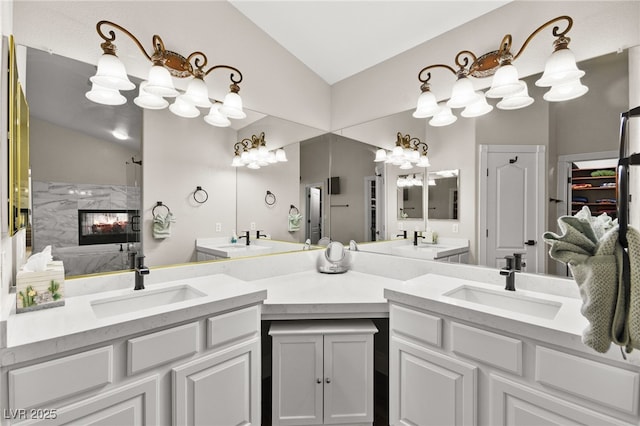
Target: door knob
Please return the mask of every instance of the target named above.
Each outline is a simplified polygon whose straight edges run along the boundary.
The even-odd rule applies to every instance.
[[[528,240],[524,242],[525,245],[532,246],[536,245],[537,242],[534,240]]]
[[[327,377],[325,381],[327,382],[325,383],[331,383],[331,379]]]
[[[317,378],[316,381],[318,384],[321,384],[322,382],[323,381],[319,378]]]

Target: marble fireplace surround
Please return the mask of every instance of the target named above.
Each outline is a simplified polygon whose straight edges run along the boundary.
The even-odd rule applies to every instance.
[[[97,272],[104,272],[127,269],[129,264],[128,250],[135,250],[135,246],[117,243],[88,245],[80,246],[78,231],[78,210],[138,210],[140,206],[140,188],[122,185],[80,184],[73,183],[32,181],[32,231],[33,253],[40,252],[46,245],[51,245],[54,258],[64,262],[65,276],[81,275]]]

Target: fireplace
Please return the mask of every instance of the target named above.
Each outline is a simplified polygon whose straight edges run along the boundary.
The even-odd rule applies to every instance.
[[[140,240],[139,217],[138,210],[78,210],[78,223],[79,245],[136,242]]]

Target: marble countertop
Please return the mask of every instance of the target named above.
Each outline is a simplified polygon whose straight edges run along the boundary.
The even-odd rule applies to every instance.
[[[265,290],[225,274],[218,274],[207,276],[187,279],[148,286],[145,290],[135,291],[131,288],[122,290],[116,290],[66,298],[64,306],[25,313],[10,315],[7,320],[7,348],[2,351],[1,366],[9,365],[30,359],[36,351],[38,357],[62,352],[141,332],[174,324],[238,307],[262,302],[267,294]],[[204,295],[198,298],[100,318],[93,311],[91,303],[97,300],[114,298],[165,289],[186,284]]]
[[[488,327],[524,335],[545,341],[549,338],[563,346],[568,340],[586,349],[580,342],[582,331],[587,323],[580,313],[581,301],[571,281],[529,274],[518,275],[516,292],[505,292],[503,278],[492,269],[356,252],[354,267],[344,274],[324,274],[316,271],[315,262],[322,251],[300,251],[292,253],[219,261],[153,270],[143,292],[186,284],[205,295],[198,298],[133,312],[99,318],[90,306],[94,300],[133,295],[133,273],[101,277],[85,283],[83,279],[74,283],[76,295],[67,298],[65,306],[26,313],[9,315],[7,322],[7,346],[1,353],[0,365],[9,365],[39,356],[50,355],[190,320],[245,305],[262,302],[263,319],[375,318],[389,316],[389,300]],[[455,299],[445,294],[464,285],[495,291],[514,297],[542,298],[562,306],[553,320]],[[120,290],[104,290],[113,287],[118,279],[122,280]]]
[[[457,254],[464,253],[469,251],[469,241],[464,239],[452,238],[441,238],[436,244],[426,243],[419,237],[417,245],[413,245],[413,240],[409,238],[407,239],[398,239],[385,241],[359,244],[360,251],[384,254],[388,254],[405,257],[412,258],[431,260],[443,258]]]

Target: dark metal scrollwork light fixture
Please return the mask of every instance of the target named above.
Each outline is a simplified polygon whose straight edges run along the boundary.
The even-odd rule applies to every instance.
[[[265,137],[265,133],[261,132],[260,136],[252,135],[250,139],[246,138],[234,144],[234,148],[235,154],[231,165],[235,167],[241,167],[246,165],[248,168],[255,169],[275,163],[280,162],[287,162],[286,154],[283,148],[279,148],[274,151],[269,151],[266,146]]]
[[[220,127],[230,126],[229,118],[242,119],[246,117],[242,107],[242,101],[238,93],[240,89],[239,84],[243,78],[242,73],[237,68],[227,65],[216,65],[206,68],[209,61],[203,52],[197,51],[185,56],[166,49],[163,41],[157,34],[152,37],[153,53],[148,53],[137,38],[125,28],[113,22],[103,20],[96,23],[96,30],[104,42],[100,45],[103,51],[98,63],[96,75],[91,76],[92,88],[85,96],[92,101],[108,105],[120,105],[126,103],[126,98],[120,94],[119,90],[132,90],[136,87],[128,78],[124,65],[116,55],[115,34],[113,29],[103,33],[103,27],[113,27],[131,38],[145,56],[153,64],[149,72],[148,79],[140,84],[139,95],[133,100],[138,106],[148,109],[162,109],[168,106],[173,113],[182,117],[192,118],[200,115],[198,108],[209,108],[209,114],[203,118],[209,124]],[[225,97],[223,103],[210,101],[207,87],[203,77],[220,68],[230,70],[230,91]],[[185,93],[181,94],[174,88],[172,77],[181,78],[192,78],[188,85]],[[170,106],[166,98],[177,98]]]
[[[460,115],[464,117],[475,117],[483,115],[491,111],[494,107],[487,103],[485,98],[503,98],[495,105],[500,109],[508,110],[523,108],[535,101],[529,96],[526,82],[519,80],[518,71],[512,63],[521,55],[531,40],[544,29],[557,22],[566,21],[566,29],[562,32],[557,25],[553,27],[552,33],[555,38],[554,51],[546,62],[544,72],[541,78],[535,82],[536,86],[551,88],[542,98],[551,102],[564,101],[576,98],[585,94],[589,90],[579,80],[585,73],[577,68],[575,57],[568,47],[570,40],[566,35],[574,24],[570,16],[560,16],[546,22],[529,35],[520,49],[515,55],[511,53],[512,37],[510,33],[503,37],[499,49],[477,57],[473,52],[466,50],[460,51],[455,58],[456,69],[446,64],[436,64],[425,67],[418,73],[422,93],[419,98],[413,117],[420,118],[433,117],[428,123],[434,126],[443,126],[451,124],[458,118],[452,114],[451,108],[464,108]],[[434,68],[445,68],[457,76],[450,99],[445,103],[439,104],[430,89],[429,81],[431,77],[429,70]],[[469,77],[482,78],[493,76],[491,87],[486,93],[475,91]]]
[[[399,131],[397,134],[396,146],[391,151],[387,151],[381,148],[376,151],[375,162],[384,162],[399,166],[400,169],[410,169],[415,165],[418,167],[431,167],[427,157],[428,149],[428,145],[417,138],[413,138],[409,135],[403,135]]]

